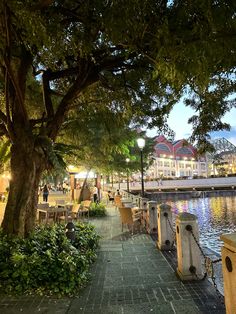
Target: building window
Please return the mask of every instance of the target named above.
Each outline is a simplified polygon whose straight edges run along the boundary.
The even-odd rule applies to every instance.
[[[182,147],[177,150],[177,154],[186,155],[193,155],[192,151],[188,148],[186,147]]]
[[[164,143],[160,143],[156,145],[156,149],[159,150],[166,152],[171,152],[170,148],[165,144]]]

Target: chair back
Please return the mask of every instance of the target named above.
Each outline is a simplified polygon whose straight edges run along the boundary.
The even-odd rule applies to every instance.
[[[122,199],[121,195],[115,195],[114,200],[116,206],[118,207],[122,207],[121,197]]]
[[[122,224],[132,224],[133,222],[133,216],[132,209],[127,207],[119,207],[119,210]]]
[[[78,213],[80,206],[80,204],[73,204],[72,208],[71,212],[72,210],[72,213]]]
[[[65,205],[65,203],[66,203],[64,199],[59,199],[55,201],[56,203],[56,205]]]
[[[132,201],[127,201],[123,202],[122,200],[122,207],[129,207],[127,208],[132,207],[133,207],[133,205]]]
[[[48,209],[49,207],[49,203],[39,203],[37,206],[38,209]]]

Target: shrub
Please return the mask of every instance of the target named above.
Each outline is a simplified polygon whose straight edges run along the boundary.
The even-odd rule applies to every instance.
[[[65,227],[62,225],[45,226],[41,225],[36,227],[35,231],[26,239],[16,238],[5,236],[0,229],[0,292],[9,294],[36,293],[48,295],[55,294],[58,296],[76,294],[82,286],[84,286],[89,278],[89,265],[96,259],[96,249],[98,245],[98,237],[92,225],[76,224],[76,238],[72,246],[65,234]]]
[[[89,216],[90,215],[92,217],[103,217],[107,215],[106,208],[105,210],[105,205],[101,203],[91,203],[90,208]]]

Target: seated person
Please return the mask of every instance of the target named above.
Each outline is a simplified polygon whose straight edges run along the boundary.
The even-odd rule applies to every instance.
[[[120,195],[120,192],[118,188],[116,194],[116,195]]]
[[[108,191],[108,197],[109,201],[113,201],[112,202],[114,201],[114,196],[112,192],[110,191]]]

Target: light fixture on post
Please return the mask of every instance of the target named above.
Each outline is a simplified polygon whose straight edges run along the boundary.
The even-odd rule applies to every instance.
[[[127,168],[127,191],[129,194],[129,171],[128,164],[130,161],[130,159],[128,158],[126,158]]]
[[[144,197],[144,183],[143,168],[143,149],[145,146],[145,139],[141,138],[138,138],[137,141],[138,146],[140,149],[141,165],[141,196]]]

